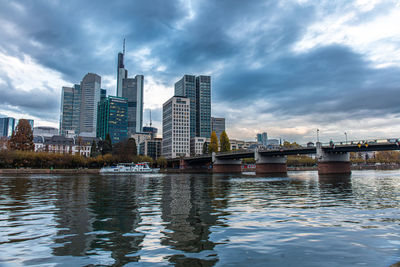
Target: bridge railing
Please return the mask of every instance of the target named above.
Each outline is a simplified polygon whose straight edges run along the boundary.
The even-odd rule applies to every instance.
[[[366,139],[358,140],[338,141],[333,141],[322,143],[322,146],[329,146],[336,145],[334,146],[347,145],[355,145],[362,144],[360,145],[369,144],[369,145],[376,144],[380,144],[391,143],[395,144],[399,142],[400,142],[400,138],[388,138],[386,139]]]

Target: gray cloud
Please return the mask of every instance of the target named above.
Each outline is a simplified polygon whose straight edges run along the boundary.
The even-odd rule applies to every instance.
[[[296,46],[310,27],[326,16],[340,14],[354,7],[354,2],[342,1],[319,3],[312,1],[302,4],[284,1],[192,1],[191,6],[185,1],[56,1],[12,2],[0,0],[0,16],[5,26],[0,28],[0,47],[9,54],[16,56],[29,55],[42,65],[61,72],[64,79],[77,84],[86,72],[115,76],[116,55],[121,49],[122,38],[126,36],[128,52],[148,48],[151,52],[150,58],[156,59],[157,64],[143,71],[140,54],[126,59],[131,74],[140,73],[152,77],[164,86],[172,87],[176,79],[186,73],[211,73],[213,84],[213,103],[245,107],[255,101],[265,101],[266,105],[259,108],[259,114],[271,114],[283,118],[313,114],[322,114],[332,122],[339,122],[345,113],[355,118],[374,117],[400,113],[396,100],[400,97],[400,69],[396,67],[376,68],[366,55],[341,44],[321,45],[303,52],[294,52]],[[58,100],[46,89],[41,91],[40,97],[32,94],[27,101],[21,98],[24,93],[13,90],[13,95],[1,86],[1,103],[18,107],[32,114],[41,114],[45,102],[51,118],[58,117]],[[384,14],[393,3],[389,1],[382,1],[374,9],[363,11],[357,10],[354,17],[348,22],[352,25],[359,25]],[[160,114],[153,113],[153,120],[161,122]],[[314,123],[320,123],[319,117],[315,116]],[[161,64],[165,69],[156,69]]]

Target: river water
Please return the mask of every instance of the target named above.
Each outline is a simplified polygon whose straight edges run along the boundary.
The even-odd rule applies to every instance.
[[[288,177],[257,177],[252,173],[237,175],[184,174],[109,175],[4,175],[0,176],[0,266],[84,266],[88,265],[115,266],[163,266],[167,265],[186,266],[388,266],[400,261],[400,171],[354,171],[351,176],[341,176],[319,177],[316,172],[289,172]]]

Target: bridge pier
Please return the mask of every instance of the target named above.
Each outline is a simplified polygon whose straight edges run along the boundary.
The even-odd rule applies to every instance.
[[[350,152],[327,152],[323,150],[321,143],[317,143],[316,148],[318,164],[318,173],[323,175],[328,174],[351,174]]]
[[[287,172],[287,166],[286,162],[287,158],[286,156],[263,156],[257,149],[255,152],[256,170],[256,174],[286,174]]]
[[[212,155],[213,169],[213,173],[241,173],[241,166],[242,162],[239,158],[239,160],[233,159],[225,160],[219,159],[217,158],[215,153],[213,151]]]

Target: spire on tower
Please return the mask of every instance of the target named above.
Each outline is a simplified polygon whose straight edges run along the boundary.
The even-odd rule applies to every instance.
[[[123,53],[125,56],[125,39],[124,37],[123,44]]]

